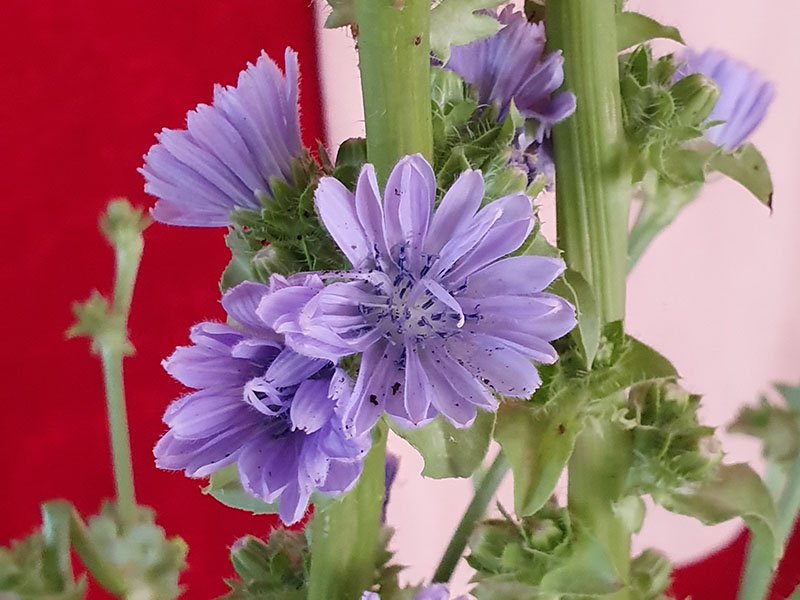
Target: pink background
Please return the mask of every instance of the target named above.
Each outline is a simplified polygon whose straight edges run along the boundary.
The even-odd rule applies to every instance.
[[[797,310],[800,287],[798,279],[800,206],[797,201],[800,121],[797,109],[797,60],[794,50],[800,4],[791,1],[760,3],[742,0],[668,1],[630,1],[628,7],[679,27],[687,44],[699,50],[715,46],[756,67],[777,86],[777,97],[764,123],[752,138],[769,161],[775,184],[774,213],[770,213],[737,184],[727,180],[715,181],[651,247],[630,277],[627,325],[631,333],[666,354],[676,365],[688,390],[705,395],[701,415],[707,424],[724,427],[744,404],[752,403],[773,381],[800,382],[800,316]],[[411,566],[405,575],[411,582],[427,575],[439,558],[471,494],[471,481],[427,481],[418,476],[423,463],[402,441],[394,439],[390,447],[403,458],[389,513],[389,522],[399,529],[394,542],[400,561]],[[329,141],[334,146],[348,137],[364,134],[356,57],[347,31],[323,31],[320,36],[320,59]],[[668,552],[675,561],[692,561],[731,539],[741,528],[739,521],[709,528],[654,507],[649,512],[645,526],[634,542],[637,548],[654,546]],[[746,439],[719,431],[729,461],[751,461],[760,468],[758,445]],[[541,213],[546,232],[554,234],[553,198],[544,198]],[[457,588],[462,589],[471,573],[463,563],[456,576]],[[512,506],[509,480],[500,494],[504,505]],[[664,42],[658,48],[668,52],[676,47]],[[327,13],[327,7],[318,6],[318,17]]]

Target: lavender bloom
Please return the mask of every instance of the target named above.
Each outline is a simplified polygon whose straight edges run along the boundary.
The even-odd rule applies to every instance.
[[[279,502],[279,514],[284,523],[291,524],[303,517],[312,491],[334,496],[347,492],[359,477],[370,442],[368,437],[345,439],[335,405],[350,393],[350,381],[344,372],[325,360],[302,356],[284,346],[282,339],[255,315],[256,308],[269,289],[262,284],[245,282],[227,292],[222,301],[223,307],[238,326],[207,322],[196,325],[189,336],[194,346],[180,347],[164,364],[165,369],[181,383],[196,390],[173,403],[166,411],[164,421],[170,428],[154,448],[157,466],[165,469],[183,470],[188,477],[205,477],[230,464],[237,463],[243,489],[266,502]]]
[[[540,142],[530,140],[523,132],[514,138],[511,150],[510,164],[525,174],[528,186],[541,176],[544,180],[544,188],[552,192],[555,184],[555,165],[552,155],[553,150],[551,141],[547,139]]]
[[[488,38],[465,45],[452,47],[450,58],[445,66],[459,75],[476,89],[480,102],[484,104],[498,104],[500,111],[500,119],[504,119],[513,100],[520,113],[526,118],[536,119],[540,124],[535,141],[541,142],[549,133],[553,125],[570,116],[576,108],[576,97],[570,92],[554,93],[563,83],[563,58],[560,51],[545,54],[545,30],[543,24],[528,23],[523,13],[515,11],[513,5],[507,5],[497,17],[504,26],[498,33]]]
[[[212,106],[201,104],[187,115],[187,128],[183,130],[164,129],[157,135],[158,143],[151,147],[140,170],[146,180],[145,191],[159,199],[151,211],[156,220],[166,224],[201,227],[214,227],[230,225],[230,214],[236,208],[260,211],[263,199],[271,197],[270,179],[291,180],[292,161],[304,152],[300,135],[298,97],[298,66],[296,53],[288,48],[285,53],[285,78],[272,60],[263,51],[255,65],[250,64],[240,73],[236,87],[215,86]]]
[[[391,452],[386,452],[385,461],[384,497],[382,506],[381,519],[382,524],[386,522],[387,510],[390,499],[391,491],[399,469],[399,457]]]
[[[715,81],[720,91],[719,99],[708,118],[708,122],[719,121],[724,122],[708,129],[705,134],[709,141],[729,152],[736,151],[762,121],[774,97],[774,87],[757,72],[738,61],[717,50],[710,49],[700,54],[688,49],[683,56],[683,63],[677,73],[678,79],[697,72]]]
[[[470,426],[478,410],[495,411],[498,402],[493,393],[526,399],[541,383],[533,361],[552,364],[558,355],[548,342],[563,336],[575,326],[574,309],[561,298],[542,291],[565,269],[562,260],[533,256],[504,257],[519,248],[535,224],[530,200],[522,193],[505,197],[481,207],[485,186],[480,171],[467,171],[458,178],[434,212],[435,176],[429,164],[420,155],[403,158],[390,174],[382,204],[373,167],[367,164],[359,176],[355,196],[334,178],[322,178],[314,199],[324,225],[355,268],[321,290],[298,286],[278,290],[259,305],[259,315],[278,330],[293,331],[304,353],[329,359],[362,351],[361,368],[351,396],[342,406],[347,435],[361,435],[371,428],[385,411],[403,427],[422,426],[440,414],[459,427]],[[287,311],[305,301],[302,309],[287,317]]]
[[[414,600],[450,600],[450,595],[448,587],[444,584],[433,584],[423,589],[415,596]],[[380,595],[373,592],[364,592],[360,600],[380,600]],[[468,600],[468,596],[460,596],[452,600]]]

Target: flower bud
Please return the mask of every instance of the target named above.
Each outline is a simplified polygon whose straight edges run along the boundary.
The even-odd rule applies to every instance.
[[[716,84],[709,78],[696,72],[679,80],[671,87],[670,92],[674,101],[679,121],[684,125],[695,126],[699,125],[710,115],[716,104],[719,97],[719,90]]]

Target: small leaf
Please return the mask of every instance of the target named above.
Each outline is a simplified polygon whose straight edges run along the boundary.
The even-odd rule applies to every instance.
[[[584,533],[584,537],[574,543],[571,554],[567,559],[560,562],[559,566],[548,573],[542,579],[540,589],[553,594],[564,595],[579,595],[583,597],[595,597],[613,593],[621,589],[623,585],[621,578],[606,550],[600,542],[592,537],[588,533]]]
[[[738,182],[749,191],[763,204],[772,209],[773,185],[769,169],[764,158],[754,145],[747,144],[732,153],[720,153],[712,156],[709,165],[712,169],[721,173]]]
[[[600,323],[598,310],[594,295],[589,285],[580,273],[571,269],[567,269],[562,277],[554,282],[551,286],[551,291],[563,297],[569,301],[576,307],[578,318],[578,327],[570,334],[575,337],[585,362],[587,370],[591,368],[599,346],[600,336]]]
[[[713,525],[738,517],[743,519],[753,535],[752,548],[770,565],[776,565],[782,553],[782,548],[776,532],[776,510],[772,497],[762,480],[747,464],[722,465],[716,478],[695,488],[667,495],[654,494],[653,499],[672,512],[693,517],[708,525]]]
[[[208,486],[204,488],[203,492],[210,495],[223,504],[229,507],[250,512],[257,515],[262,514],[275,514],[279,511],[276,503],[267,503],[247,493],[242,487],[236,465],[231,465],[218,471],[211,475]]]
[[[421,475],[437,479],[456,477],[470,477],[481,464],[486,454],[494,426],[495,416],[491,413],[479,411],[475,421],[471,427],[463,429],[456,428],[442,417],[419,429],[403,429],[393,425],[393,431],[404,439],[420,453],[426,463]]]
[[[324,27],[328,29],[333,29],[344,26],[351,25],[356,23],[356,13],[355,0],[327,0],[332,10],[325,22]]]
[[[574,387],[565,387],[555,395],[547,407],[538,407],[526,402],[507,402],[502,404],[499,410],[495,432],[495,438],[500,444],[513,472],[515,513],[521,517],[530,515],[542,508],[551,496],[560,476],[574,449],[575,441],[583,426],[577,415],[578,406],[589,398],[583,389]]]
[[[588,395],[593,399],[605,398],[638,384],[655,381],[678,378],[678,374],[673,365],[665,357],[646,345],[632,337],[626,336],[620,353],[617,359],[610,362],[608,367],[596,370],[587,377]]]
[[[684,44],[681,34],[677,28],[663,25],[651,18],[636,12],[622,12],[616,15],[617,33],[617,46],[620,51],[656,38],[669,39]]]
[[[504,0],[442,0],[431,10],[430,29],[430,39],[432,51],[445,62],[450,56],[450,47],[456,45],[465,45],[474,41],[491,36],[501,29],[501,24],[492,16],[481,14],[475,14],[476,11],[493,8],[501,4]]]

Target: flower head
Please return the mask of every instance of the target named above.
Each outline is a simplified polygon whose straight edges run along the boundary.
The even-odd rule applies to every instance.
[[[290,181],[293,160],[302,154],[297,96],[298,92],[298,66],[296,53],[287,49],[285,55],[286,78],[263,51],[255,65],[250,64],[239,76],[237,85],[226,87],[216,86],[212,105],[201,104],[187,115],[187,126],[185,130],[164,129],[157,137],[158,141],[148,152],[141,172],[146,180],[145,191],[159,199],[151,212],[156,220],[167,224],[204,227],[227,226],[230,222],[230,214],[236,208],[260,210],[262,198],[271,197],[270,180],[274,178]]]
[[[268,502],[278,501],[280,518],[289,525],[303,516],[312,491],[334,496],[349,490],[359,477],[370,438],[345,439],[335,405],[349,394],[350,382],[345,373],[326,360],[302,356],[284,346],[281,337],[259,320],[255,312],[259,303],[270,290],[265,285],[247,282],[228,291],[221,302],[236,326],[207,322],[196,325],[190,335],[193,346],[179,348],[164,363],[165,369],[181,383],[196,390],[173,403],[165,413],[164,421],[170,428],[153,449],[160,468],[184,471],[189,477],[204,477],[230,464],[237,463],[242,486],[247,492]]]
[[[470,426],[478,410],[494,411],[498,404],[493,392],[509,397],[526,398],[541,384],[534,362],[553,363],[558,355],[548,342],[564,335],[575,326],[575,311],[565,300],[542,291],[565,269],[562,260],[532,256],[505,257],[520,247],[535,224],[530,200],[522,193],[505,197],[481,207],[485,189],[481,172],[467,171],[460,176],[434,211],[436,181],[427,160],[418,155],[403,158],[389,175],[382,203],[372,165],[363,167],[354,195],[334,178],[322,178],[314,199],[322,221],[353,267],[353,271],[330,275],[336,280],[320,290],[297,285],[278,290],[259,305],[259,315],[278,330],[295,332],[286,342],[299,344],[305,353],[330,359],[361,351],[361,366],[351,397],[342,404],[347,435],[360,435],[369,430],[386,410],[402,427],[422,426],[440,414],[457,426]],[[298,298],[306,304],[288,318],[287,307],[298,305]]]
[[[420,591],[414,598],[414,600],[450,600],[450,595],[448,587],[444,584],[431,584]],[[380,595],[373,592],[364,592],[360,600],[380,600]],[[452,600],[468,600],[468,596],[460,596]]]
[[[723,123],[711,127],[705,132],[708,140],[728,152],[732,152],[742,145],[763,119],[774,96],[774,86],[765,80],[758,72],[717,50],[710,49],[700,54],[688,49],[682,57],[683,63],[677,73],[678,79],[697,72],[715,81],[720,91],[719,99],[707,120],[710,122],[719,121]]]
[[[536,138],[540,143],[554,125],[574,113],[576,102],[575,96],[570,92],[554,93],[563,83],[563,58],[560,51],[547,54],[545,50],[545,32],[543,24],[529,23],[523,13],[514,10],[513,5],[507,5],[496,18],[504,25],[500,31],[491,37],[462,46],[452,47],[450,59],[444,66],[459,75],[476,89],[480,103],[498,105],[501,119],[507,115],[512,100],[523,117],[535,119],[540,123]]]

